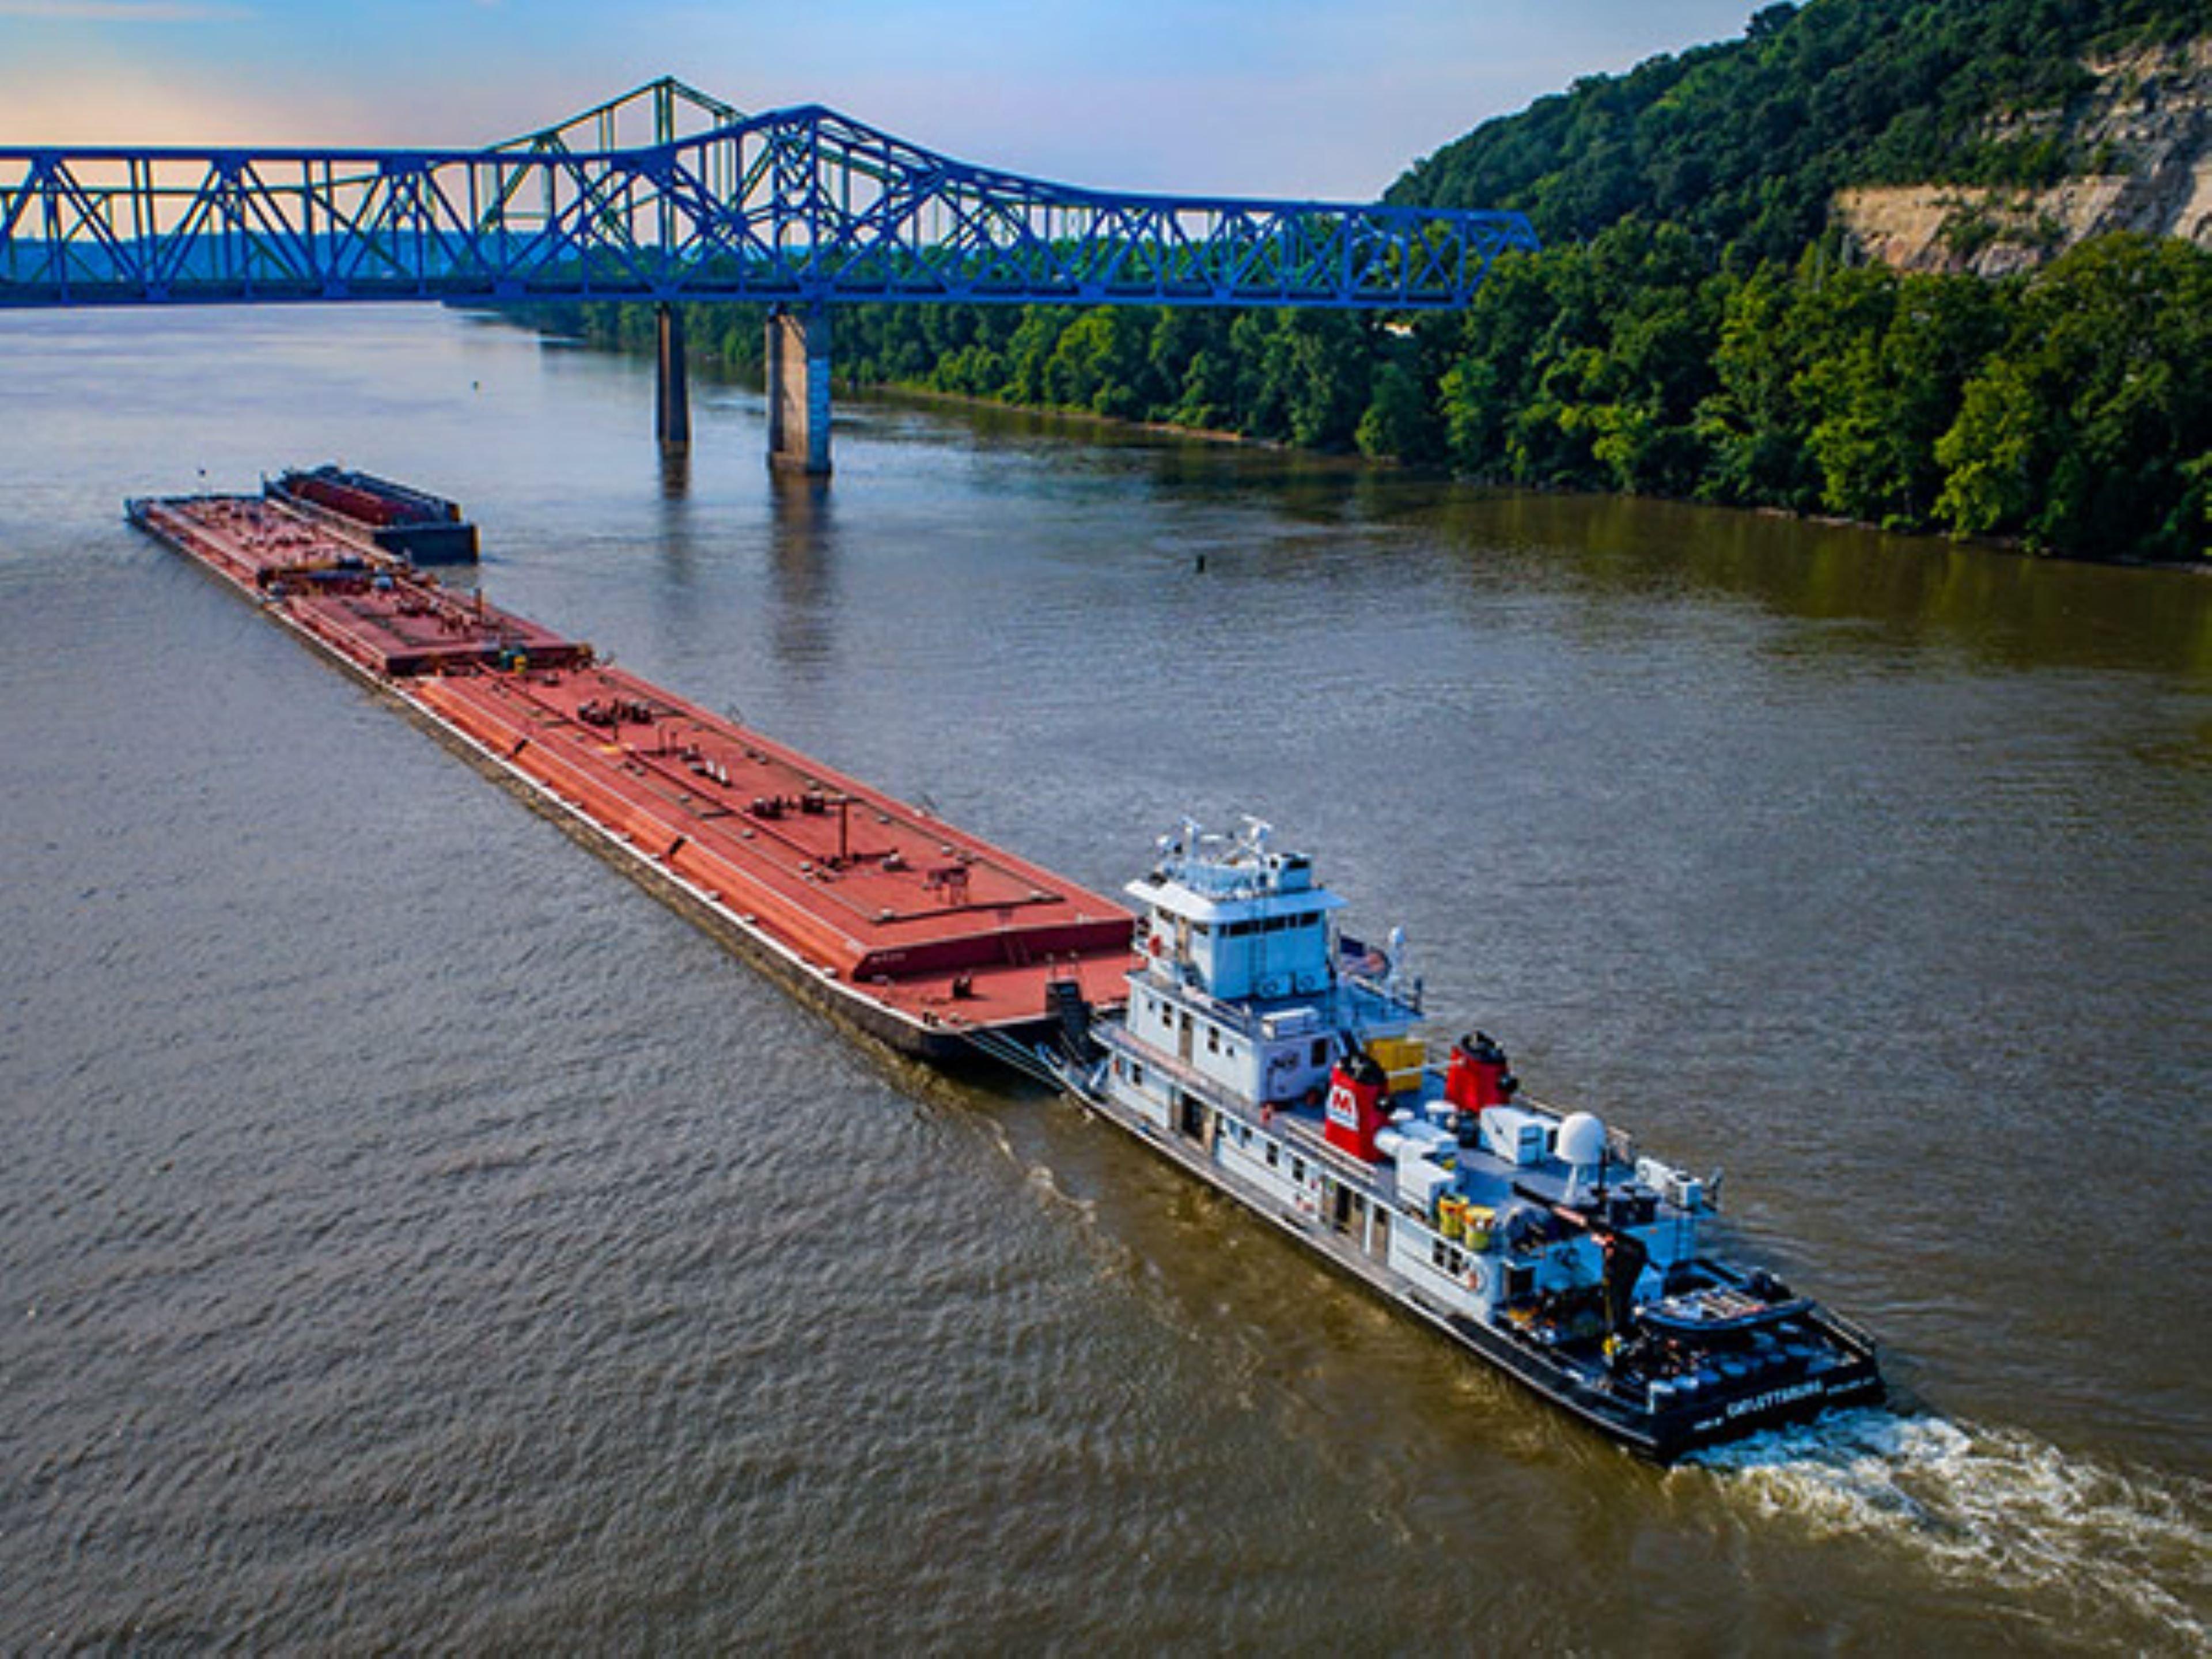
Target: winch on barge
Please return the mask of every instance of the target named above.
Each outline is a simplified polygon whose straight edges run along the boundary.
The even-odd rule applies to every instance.
[[[595,658],[591,647],[440,585],[411,567],[272,497],[204,495],[128,503],[131,520],[254,601],[272,618],[388,696],[488,772],[508,783],[808,999],[902,1051],[938,1061],[1015,1052],[1056,1025],[1068,1006],[1119,1001],[1133,921],[1123,908]]]
[[[1658,1462],[1826,1409],[1879,1400],[1883,1389],[1872,1337],[1772,1278],[1707,1255],[1699,1234],[1715,1204],[1711,1185],[1646,1156],[1587,1112],[1560,1113],[1521,1096],[1502,1048],[1480,1034],[1455,1042],[1443,1068],[1426,1064],[1419,984],[1405,972],[1402,939],[1377,951],[1333,934],[1330,916],[1343,901],[1315,883],[1307,858],[1270,849],[1267,827],[1252,821],[1238,837],[1202,836],[1194,823],[1163,842],[1158,867],[1127,889],[1142,905],[1140,964],[1129,973],[1125,1015],[1092,1028],[1092,1046],[1058,1064],[1070,1092],[1618,1443]]]

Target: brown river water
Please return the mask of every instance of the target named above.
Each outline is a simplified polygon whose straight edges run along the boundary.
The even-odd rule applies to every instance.
[[[696,386],[696,453],[671,471],[651,443],[651,368],[428,307],[0,318],[0,1646],[949,1651],[2203,1652],[2212,1642],[2212,579],[2080,566],[1680,506],[1493,495],[1347,465],[1008,416],[848,399],[827,490],[770,484],[757,392]],[[483,526],[494,598],[1092,886],[1117,890],[1181,816],[1268,818],[1377,931],[1405,925],[1440,1026],[1498,1034],[1536,1093],[1594,1109],[1723,1186],[1734,1242],[1881,1334],[1896,1401],[1662,1473],[1613,1450],[1041,1089],[934,1075],[854,1044],[119,518],[125,495],[252,486],[264,470],[337,458],[459,497]]]

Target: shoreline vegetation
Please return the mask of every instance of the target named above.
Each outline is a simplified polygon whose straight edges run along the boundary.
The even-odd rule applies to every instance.
[[[1237,447],[1289,452],[1294,447],[1280,441],[1255,437],[1225,428],[1178,425],[1164,420],[1124,418],[1085,409],[1068,409],[1015,403],[1002,398],[977,393],[943,390],[921,382],[884,380],[860,381],[834,375],[839,389],[853,394],[890,397],[906,401],[986,411],[1035,416],[1066,422]],[[756,386],[763,382],[760,373],[748,370],[745,378]]]
[[[2122,564],[2212,565],[2212,254],[2180,242],[2123,234],[2082,244],[2031,276],[1999,281],[1846,265],[1817,247],[1792,267],[1710,271],[1687,232],[1630,222],[1583,244],[1502,259],[1466,313],[1391,322],[1363,314],[1119,307],[875,306],[837,309],[831,361],[838,384],[1196,437],[1395,462],[1494,486],[1693,501]],[[587,301],[502,308],[520,322],[602,348],[650,354],[654,336],[651,305]],[[764,310],[709,302],[684,307],[691,357],[756,380],[763,370]]]
[[[2201,163],[2202,141],[2139,154],[2108,129],[2114,62],[2195,63],[2209,52],[2200,0],[1810,0],[1759,10],[1741,39],[1653,58],[1620,76],[1596,76],[1476,129],[1410,167],[1386,195],[1396,204],[1525,211],[1545,250],[1501,258],[1465,312],[1399,317],[1316,311],[941,305],[841,306],[833,327],[832,374],[842,382],[1404,463],[1485,484],[1689,501],[2001,544],[2089,561],[2212,567],[2212,250],[2180,238],[2119,230],[2067,245],[2055,225],[2027,269],[2001,276],[1899,271],[1858,255],[1833,204],[1853,187],[1927,185],[2033,192],[2085,180],[2134,190]],[[693,356],[743,374],[761,371],[763,313],[752,306],[690,305],[684,318]],[[587,302],[514,307],[519,319],[606,347],[651,349],[650,307]],[[2212,111],[2187,76],[2135,87],[2145,122],[2196,133]]]

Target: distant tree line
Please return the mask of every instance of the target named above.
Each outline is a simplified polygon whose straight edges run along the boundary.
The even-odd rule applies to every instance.
[[[1838,516],[1903,529],[2017,538],[2033,547],[2087,556],[2187,560],[2212,550],[2212,255],[2182,242],[2117,235],[2080,246],[2033,276],[1999,283],[1843,265],[1816,247],[1792,264],[1716,270],[1690,232],[1628,220],[1585,243],[1501,260],[1467,313],[1401,324],[1347,313],[1108,307],[852,307],[836,313],[832,362],[843,380],[1203,429],[1450,470],[1479,482],[1615,491]],[[754,307],[696,306],[686,311],[691,349],[744,373],[760,369],[763,315]],[[603,343],[649,348],[649,308],[608,305],[538,307],[537,320]]]

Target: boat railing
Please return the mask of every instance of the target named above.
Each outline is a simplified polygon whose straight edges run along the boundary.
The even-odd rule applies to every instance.
[[[1296,1146],[1297,1150],[1362,1189],[1388,1200],[1394,1195],[1383,1184],[1384,1170],[1347,1154],[1327,1141],[1320,1129],[1294,1115],[1291,1108],[1272,1108],[1251,1102],[1179,1059],[1145,1046],[1130,1045],[1123,1049],[1131,1058],[1170,1079],[1182,1089],[1220,1113]]]
[[[1878,1349],[1877,1340],[1870,1330],[1856,1321],[1822,1304],[1819,1307],[1817,1316],[1820,1322],[1832,1328],[1867,1354],[1874,1354]]]
[[[1423,981],[1417,976],[1392,987],[1387,979],[1360,974],[1349,974],[1338,980],[1340,993],[1351,998],[1356,1012],[1361,998],[1377,1005],[1373,1012],[1382,1018],[1420,1017],[1423,1011]]]
[[[1270,1132],[1285,1132],[1295,1139],[1301,1151],[1360,1189],[1389,1202],[1395,1202],[1395,1179],[1387,1190],[1384,1184],[1385,1171],[1380,1165],[1371,1165],[1341,1151],[1326,1139],[1323,1131],[1297,1117],[1279,1112]]]

